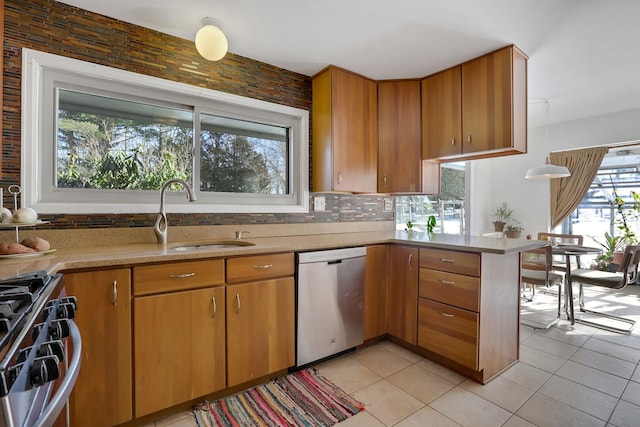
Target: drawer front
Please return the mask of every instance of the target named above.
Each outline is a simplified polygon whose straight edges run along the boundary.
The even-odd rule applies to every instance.
[[[140,266],[133,267],[133,282],[134,295],[138,296],[163,292],[192,289],[224,284],[224,262],[221,258],[217,260],[208,260],[181,262]]]
[[[479,290],[480,278],[473,277],[424,268],[420,268],[419,277],[419,296],[423,298],[428,298],[443,303],[473,311],[479,311]]]
[[[294,274],[294,253],[283,253],[281,254],[275,254],[243,257],[231,258],[227,259],[227,283],[235,283],[266,279],[279,277],[290,276]]]
[[[480,254],[476,253],[461,252],[444,250],[430,249],[420,249],[420,267],[461,274],[471,276],[480,277]]]
[[[478,314],[426,299],[420,297],[419,302],[418,327],[418,346],[424,348],[475,370],[478,370]]]

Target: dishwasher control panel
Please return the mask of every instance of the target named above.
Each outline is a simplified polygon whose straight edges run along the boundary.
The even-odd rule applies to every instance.
[[[354,248],[344,248],[340,249],[311,252],[298,253],[298,263],[328,262],[329,261],[340,260],[359,257],[366,256],[366,247],[356,247]]]

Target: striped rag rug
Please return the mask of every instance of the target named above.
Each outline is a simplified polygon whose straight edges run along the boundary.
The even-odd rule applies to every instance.
[[[281,427],[295,426],[300,427],[331,426],[363,410],[364,405],[333,384],[314,369],[307,369],[290,374],[232,396],[213,402],[204,402],[196,405],[194,411],[199,427],[228,426],[258,426]]]

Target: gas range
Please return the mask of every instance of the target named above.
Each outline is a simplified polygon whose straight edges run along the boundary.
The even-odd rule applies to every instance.
[[[77,307],[77,299],[65,295],[62,274],[49,275],[44,270],[0,281],[0,427],[47,426],[53,424],[71,392],[79,371],[81,344],[79,332],[73,321]]]

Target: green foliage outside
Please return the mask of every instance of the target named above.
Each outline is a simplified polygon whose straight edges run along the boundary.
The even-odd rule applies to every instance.
[[[62,188],[113,189],[126,190],[159,190],[164,182],[171,178],[180,178],[189,182],[193,180],[193,131],[190,127],[168,124],[154,123],[60,110],[58,124],[57,169],[57,187]],[[214,192],[286,194],[286,157],[286,143],[271,144],[270,149],[284,153],[274,153],[275,161],[260,153],[247,137],[223,133],[202,131],[201,139],[200,190]],[[266,141],[262,146],[268,146],[270,141]]]

